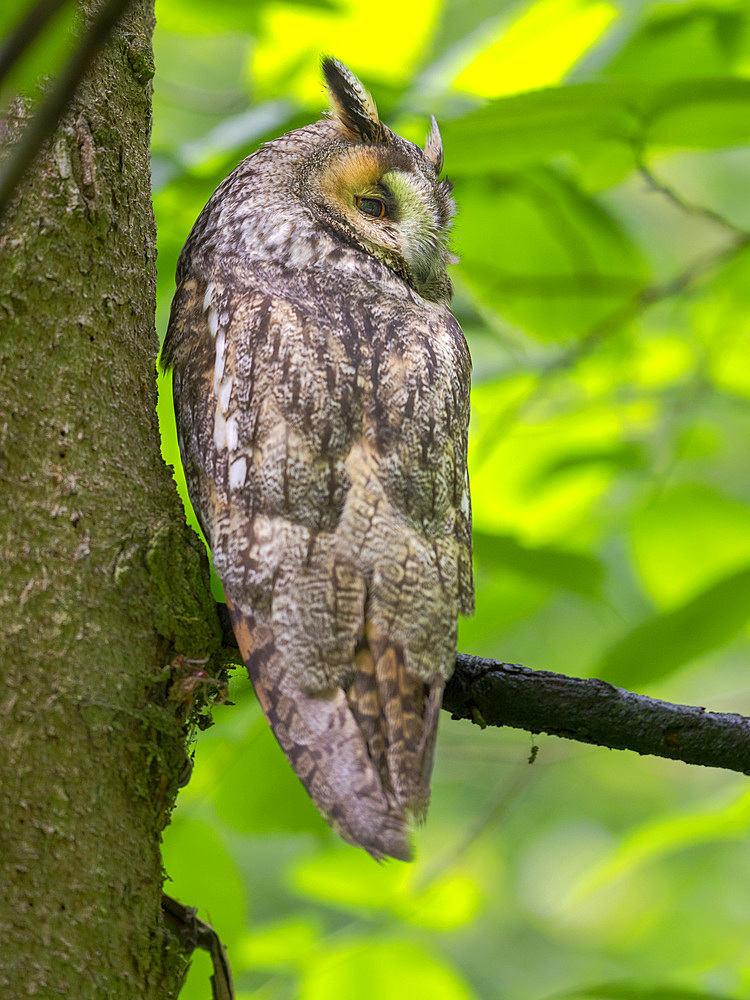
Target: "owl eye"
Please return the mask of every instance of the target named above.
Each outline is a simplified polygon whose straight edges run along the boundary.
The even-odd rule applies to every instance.
[[[355,205],[362,214],[375,218],[380,219],[385,217],[387,213],[386,205],[381,199],[366,197],[355,197]]]

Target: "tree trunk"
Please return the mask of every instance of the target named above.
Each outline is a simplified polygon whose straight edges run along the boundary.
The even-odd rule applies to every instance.
[[[99,56],[60,127],[35,162],[0,229],[0,666],[0,993],[4,997],[159,998],[176,996],[186,963],[178,944],[163,923],[160,901],[162,879],[159,840],[172,808],[185,758],[185,720],[192,698],[170,698],[170,665],[178,651],[194,658],[209,655],[221,642],[216,612],[208,597],[205,555],[188,529],[169,473],[160,460],[155,405],[155,232],[149,182],[152,4],[138,0]],[[23,131],[26,114],[19,105],[7,126],[6,146]],[[97,8],[84,3],[84,17]]]

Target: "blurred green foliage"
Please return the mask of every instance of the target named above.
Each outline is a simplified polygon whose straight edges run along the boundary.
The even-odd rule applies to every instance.
[[[366,5],[362,0],[157,0],[153,152],[154,203],[159,231],[158,327],[166,329],[176,258],[198,213],[218,182],[261,142],[317,118],[324,104],[318,59],[331,51],[362,76],[391,127],[420,142],[433,112],[440,123],[459,210],[455,231],[455,308],[475,357],[470,462],[476,536],[477,615],[460,625],[461,650],[576,675],[598,675],[651,695],[750,715],[748,656],[750,579],[750,12],[746,0],[524,0],[417,0]],[[742,777],[442,719],[429,822],[418,838],[418,863],[380,865],[339,841],[319,818],[274,742],[245,677],[232,683],[233,706],[216,710],[216,725],[198,739],[195,771],[163,840],[169,891],[213,922],[229,949],[240,998],[396,1000],[739,1000],[749,993],[750,794]],[[167,381],[159,403],[165,453],[184,495]],[[13,84],[59,66],[62,49],[48,38]],[[207,958],[198,955],[182,996],[208,997]],[[70,12],[58,24],[58,39],[70,37]]]
[[[750,714],[747,619],[750,612],[750,198],[750,10],[744,0],[647,3],[636,0],[539,0],[522,3],[460,0],[279,2],[159,0],[153,136],[154,201],[159,231],[159,328],[166,327],[176,258],[196,216],[218,182],[259,143],[317,118],[324,104],[318,59],[328,51],[347,61],[366,83],[391,127],[420,142],[433,112],[440,123],[457,202],[455,307],[475,357],[470,463],[476,535],[477,615],[460,625],[461,650],[576,675],[597,675],[660,697]],[[217,725],[200,737],[193,780],[183,792],[163,846],[172,892],[212,921],[230,948],[239,996],[280,1000],[352,997],[531,1000],[738,1000],[749,992],[750,797],[742,777],[544,739],[533,767],[530,736],[442,720],[430,817],[418,840],[418,863],[378,865],[328,832],[281,756],[243,676],[231,686],[236,706],[216,711]],[[161,407],[166,459],[179,467],[166,385]],[[191,971],[184,996],[205,998],[207,965],[201,956]]]

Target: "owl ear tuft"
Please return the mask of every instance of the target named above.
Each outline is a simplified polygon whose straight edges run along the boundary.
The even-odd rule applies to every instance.
[[[441,135],[435,118],[431,115],[431,126],[426,138],[424,152],[426,157],[434,166],[439,176],[443,166],[443,149]]]
[[[379,118],[374,100],[361,83],[343,63],[332,57],[324,57],[322,67],[328,91],[332,114],[352,136],[371,142],[380,141],[384,135],[384,130]]]

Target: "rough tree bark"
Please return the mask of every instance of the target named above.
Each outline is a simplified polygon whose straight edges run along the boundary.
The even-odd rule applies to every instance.
[[[467,655],[458,654],[455,673],[446,687],[442,708],[456,719],[468,719],[480,726],[507,726],[616,749],[633,751],[642,755],[653,755],[697,765],[722,768],[750,774],[750,719],[737,714],[708,712],[704,707],[673,704],[633,693],[596,678],[583,679]]]
[[[160,459],[155,411],[155,234],[149,187],[152,2],[137,0],[92,67],[57,132],[33,165],[0,228],[0,843],[0,993],[3,997],[158,998],[177,996],[186,961],[161,912],[160,832],[167,823],[185,758],[185,718],[191,704],[190,687],[170,686],[177,652],[202,658],[219,647],[220,629],[207,588],[207,569],[201,545],[184,524],[184,515],[168,471]],[[5,127],[6,154],[26,124],[27,114],[19,104]],[[99,4],[84,1],[81,14],[90,18]]]

